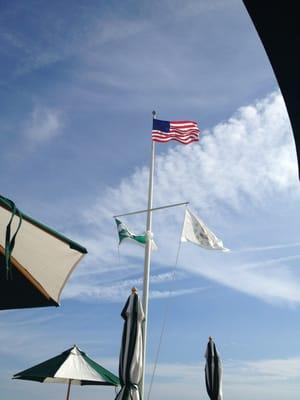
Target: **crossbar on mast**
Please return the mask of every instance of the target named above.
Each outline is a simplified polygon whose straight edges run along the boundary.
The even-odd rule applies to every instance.
[[[178,203],[164,206],[148,209],[141,210],[127,213],[116,215],[113,216],[113,218],[121,217],[124,216],[133,215],[141,213],[144,213],[150,211],[154,211],[169,208],[178,206],[185,205],[189,204],[189,202],[181,202],[183,203]]]

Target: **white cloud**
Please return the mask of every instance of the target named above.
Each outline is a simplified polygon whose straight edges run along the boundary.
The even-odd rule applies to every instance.
[[[300,242],[293,242],[295,243],[277,244],[276,244],[268,246],[263,246],[255,247],[243,248],[238,251],[242,252],[250,252],[265,251],[277,249],[281,249],[294,247],[298,247],[300,246]]]
[[[155,201],[158,205],[172,202],[188,200],[199,210],[210,210],[217,204],[221,207],[225,204],[231,208],[238,209],[245,198],[249,201],[259,205],[267,195],[277,192],[295,189],[298,185],[296,156],[293,140],[288,118],[282,97],[276,92],[253,105],[240,108],[235,115],[226,122],[219,124],[210,131],[203,132],[199,144],[187,146],[177,146],[170,149],[166,145],[166,154],[156,157]],[[118,187],[108,189],[101,197],[89,216],[91,222],[97,218],[105,218],[116,213],[145,207],[147,193],[148,169],[144,168],[138,170],[131,176],[123,180]]]
[[[63,298],[74,298],[74,297],[88,301],[96,301],[94,299],[111,302],[120,302],[127,298],[130,293],[130,290],[134,285],[141,293],[143,288],[143,278],[129,279],[119,279],[113,283],[106,283],[102,278],[98,280],[92,275],[86,273],[86,277],[82,276],[79,280],[71,281],[64,290]],[[173,289],[164,287],[162,290],[155,289],[151,290],[149,295],[151,299],[158,299],[182,296],[186,294],[194,293],[208,289],[207,287],[200,287],[185,289]],[[175,280],[183,280],[186,275],[182,272],[174,272],[170,273],[164,273],[150,276],[151,287],[159,285],[172,283]]]
[[[292,379],[296,378],[300,378],[300,357],[294,357],[294,358],[262,360],[254,361],[249,361],[245,364],[249,372],[251,371],[251,375],[255,374],[259,376],[261,380],[272,380],[279,381]]]
[[[243,360],[222,359],[223,367],[223,389],[224,397],[236,400],[242,398],[248,400],[255,398],[259,399],[268,396],[275,400],[280,400],[283,396],[292,400],[298,400],[300,384],[300,358],[297,354],[294,358]],[[171,398],[175,400],[185,398],[187,393],[190,400],[194,400],[206,397],[204,366],[204,357],[200,350],[199,355],[199,362],[188,363],[176,362],[159,362],[156,366],[156,371],[151,392],[151,399]],[[15,392],[22,390],[24,383],[20,382],[12,382],[9,378],[21,368],[25,368],[52,356],[53,349],[57,349],[57,354],[66,349],[57,336],[47,335],[47,347],[44,340],[42,344],[37,340],[29,342],[17,340],[21,333],[17,330],[19,321],[1,326],[2,330],[11,334],[3,338],[10,356],[14,355],[20,367],[16,367],[16,362],[11,366],[1,368],[2,383]],[[118,357],[101,357],[101,351],[96,349],[96,353],[87,351],[89,356],[110,370],[117,372]],[[33,383],[31,387],[26,387],[27,393],[31,390],[35,399],[37,393],[47,399],[53,397],[51,386],[36,385]],[[84,388],[77,388],[73,387],[73,398],[82,397],[83,393],[85,398],[90,399],[95,398],[95,393]],[[30,327],[33,322],[35,330],[40,319],[29,319],[27,326],[23,325],[23,336],[39,339],[38,335],[32,337],[33,331]],[[147,363],[145,392],[147,397],[150,382],[154,367],[154,363]],[[105,399],[111,399],[112,391],[101,392],[101,396]],[[54,394],[60,395],[60,385],[53,385]],[[99,349],[99,340],[97,336],[97,344]],[[81,349],[86,352],[86,347]]]
[[[288,230],[280,226],[280,230],[285,229],[282,246],[278,241],[279,235],[275,237],[276,247],[271,235],[279,229],[270,225],[268,235],[259,235],[258,229],[266,229],[255,213],[272,213],[269,202],[276,198],[282,198],[286,201],[299,201],[296,155],[290,125],[282,97],[276,92],[252,105],[239,109],[232,118],[203,133],[199,144],[187,146],[164,145],[167,152],[157,157],[154,196],[156,206],[189,200],[191,205],[210,227],[233,251],[229,254],[212,254],[190,244],[182,246],[179,262],[179,268],[193,274],[205,277],[218,283],[270,302],[300,303],[300,278],[289,263],[298,259],[298,254],[263,255],[253,252],[234,251],[242,231],[247,241],[247,247],[265,247],[283,251],[288,241],[293,242]],[[120,249],[122,258],[117,262],[115,227],[111,216],[116,214],[146,208],[148,168],[136,169],[134,174],[122,180],[119,186],[108,188],[83,217],[92,229],[93,237],[88,237],[86,243],[93,261],[93,267],[87,266],[94,279],[99,278],[97,287],[90,281],[83,278],[83,269],[74,277],[66,294],[69,298],[90,290],[96,298],[116,298],[117,292],[124,287],[124,279],[132,280],[132,275],[140,274],[144,253],[124,244]],[[160,248],[153,256],[153,264],[173,270],[183,216],[182,208],[157,213],[154,219],[155,240]],[[143,231],[144,216],[127,217],[128,225],[135,231]],[[169,288],[161,288],[158,293],[154,287],[153,295],[164,298]],[[111,278],[112,267],[116,273],[113,286],[107,277],[108,270]],[[245,219],[245,210],[251,210],[253,217],[250,222]],[[278,210],[274,208],[274,223],[276,223]]]
[[[40,106],[36,106],[33,110],[29,119],[27,122],[25,132],[26,137],[33,143],[38,144],[50,140],[60,134],[62,127],[62,121],[61,116],[59,111],[45,107]]]
[[[300,378],[300,357],[287,359],[270,359],[251,361],[227,361],[223,361],[224,374],[223,379],[223,389],[224,397],[236,400],[242,398],[246,400],[259,399],[269,397],[275,400],[286,398],[293,400],[299,399]],[[188,392],[189,400],[194,400],[207,397],[204,376],[204,361],[199,359],[199,363],[166,363],[162,362],[157,365],[155,377],[151,392],[151,399],[171,398],[175,400],[186,398]],[[61,395],[62,389],[59,384],[46,386],[32,384],[32,393],[34,397],[38,394],[46,399]],[[99,394],[99,389],[79,388],[74,387],[72,393],[74,398],[80,398],[84,395],[85,399],[92,399]],[[110,370],[116,371],[118,360],[114,358],[105,358],[97,359],[94,354],[87,354]],[[154,365],[148,363],[147,368],[145,391],[147,399],[150,379]],[[101,388],[101,398],[107,400],[112,398],[112,390],[103,391]],[[14,382],[14,392],[21,391],[25,384],[21,382]],[[10,376],[12,372],[3,368],[2,372],[3,376]],[[9,386],[8,378],[2,382]]]
[[[291,270],[287,264],[283,264],[279,262],[277,264],[273,261],[274,266],[271,272],[269,268],[266,269],[264,262],[254,268],[250,268],[241,263],[237,265],[232,265],[225,260],[221,264],[213,264],[203,265],[205,264],[189,266],[184,268],[195,274],[199,274],[228,287],[232,288],[238,291],[246,293],[263,300],[267,302],[271,302],[276,304],[285,302],[292,303],[300,303],[300,284],[299,277]]]
[[[58,315],[46,315],[42,317],[35,316],[34,312],[27,311],[26,313],[22,310],[24,314],[14,311],[15,312],[9,311],[5,314],[0,323],[0,340],[3,345],[0,349],[0,354],[3,356],[7,355],[20,357],[22,360],[28,358],[34,357],[35,352],[35,348],[41,336],[41,327],[51,323],[61,317]],[[40,349],[40,354],[47,354],[47,349]]]
[[[248,400],[255,398],[259,399],[267,396],[277,400],[282,398],[297,399],[300,382],[300,357],[286,359],[271,359],[251,361],[223,360],[223,391],[224,397],[234,400],[241,398]],[[172,399],[176,399],[185,398],[187,392],[189,399],[196,399],[207,396],[205,387],[204,368],[204,361],[199,361],[199,363],[190,364],[174,363],[162,363],[158,364],[152,392],[151,398],[171,397],[170,395],[172,390]],[[153,370],[153,365],[149,365],[148,370]]]

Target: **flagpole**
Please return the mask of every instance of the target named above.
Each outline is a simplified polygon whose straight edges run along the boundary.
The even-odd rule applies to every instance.
[[[151,158],[149,176],[148,198],[147,217],[146,230],[146,234],[148,237],[145,248],[144,270],[143,293],[143,297],[142,301],[145,318],[143,326],[143,368],[141,384],[141,399],[144,400],[145,373],[146,365],[147,334],[148,316],[148,306],[149,284],[150,273],[151,251],[152,219],[153,197],[153,186],[154,172],[155,150],[155,143],[156,142],[152,141],[151,150]],[[156,111],[152,111],[153,119],[155,119],[156,115]]]

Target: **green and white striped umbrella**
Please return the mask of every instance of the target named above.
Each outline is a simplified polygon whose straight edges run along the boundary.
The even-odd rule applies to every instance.
[[[122,311],[121,315],[124,320],[124,323],[122,339],[119,362],[119,375],[122,388],[114,400],[141,400],[140,390],[140,386],[143,370],[143,345],[142,324],[145,318],[143,308],[140,300],[135,288],[132,288],[132,293],[128,298]]]
[[[75,345],[73,347],[56,356],[28,369],[20,372],[14,375],[12,379],[17,379],[49,383],[64,383],[68,384],[67,399],[68,400],[70,395],[70,388],[71,384],[80,385],[94,385],[117,386],[119,385],[119,381],[118,377],[91,359]]]

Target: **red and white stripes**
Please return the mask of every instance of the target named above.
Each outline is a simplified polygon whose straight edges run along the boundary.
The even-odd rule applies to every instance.
[[[179,142],[184,144],[188,144],[199,140],[199,135],[200,131],[196,122],[190,121],[170,121],[170,127],[168,133],[160,130],[152,130],[152,140],[156,142],[163,142],[161,143],[167,142],[171,140],[175,140]]]

